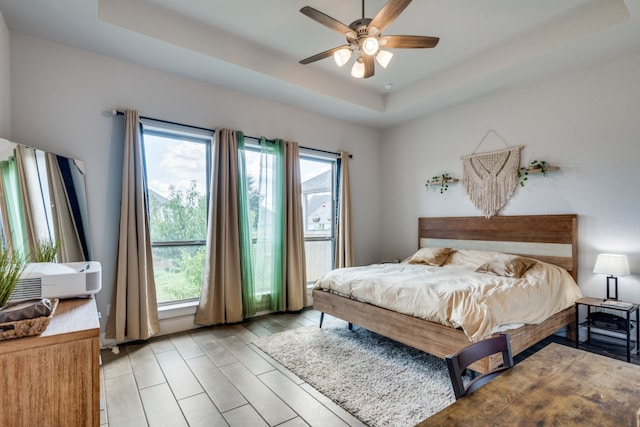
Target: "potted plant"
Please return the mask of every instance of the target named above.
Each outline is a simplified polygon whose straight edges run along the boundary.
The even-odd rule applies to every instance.
[[[47,239],[41,239],[36,243],[35,253],[31,257],[33,262],[55,262],[56,260],[57,253],[61,246],[61,242],[58,240],[55,241]]]
[[[26,265],[24,259],[19,255],[12,251],[5,249],[0,249],[0,307],[5,306],[13,291]]]

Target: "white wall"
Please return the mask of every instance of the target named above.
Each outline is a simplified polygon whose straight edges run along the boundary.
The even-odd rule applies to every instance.
[[[557,165],[562,169],[547,176],[532,176],[524,188],[518,188],[501,215],[530,214],[575,213],[579,215],[579,283],[586,296],[604,296],[605,278],[592,272],[597,254],[603,252],[623,253],[628,255],[633,276],[620,279],[620,298],[640,302],[640,194],[640,51],[602,64],[532,86],[501,93],[445,111],[384,132],[382,140],[383,202],[382,225],[383,256],[387,258],[404,257],[416,250],[417,217],[424,216],[482,215],[469,200],[460,184],[452,184],[445,195],[425,189],[424,184],[432,176],[446,172],[460,178],[462,174],[461,156],[472,154],[488,130],[494,129],[512,145],[524,145],[521,164],[537,158]],[[499,138],[491,134],[477,152],[505,147]]]
[[[10,38],[8,29],[1,11],[0,12],[0,138],[9,138],[11,133],[10,125],[11,117],[11,97],[10,74]]]
[[[142,115],[209,128],[217,126],[240,129],[247,135],[275,137],[296,141],[305,146],[334,151],[346,150],[352,153],[351,172],[355,225],[356,257],[359,265],[379,260],[380,198],[380,135],[378,131],[340,121],[230,90],[38,39],[11,33],[12,137],[14,141],[85,161],[87,166],[87,189],[94,258],[103,264],[103,289],[96,298],[105,322],[113,288],[119,217],[122,153],[122,118],[114,119],[109,112],[113,108],[136,108]]]
[[[425,190],[424,183],[432,175],[447,172],[460,177],[462,170],[461,156],[472,153],[488,129],[494,129],[512,145],[524,145],[522,160],[542,159],[562,167],[547,178],[532,177],[525,188],[519,189],[500,214],[573,213],[580,214],[580,285],[586,295],[601,296],[604,291],[604,277],[591,274],[596,255],[603,251],[629,254],[632,271],[640,273],[640,207],[637,185],[640,180],[640,72],[640,52],[539,84],[468,103],[384,132],[381,138],[377,131],[185,78],[11,32],[10,38],[11,90],[11,135],[5,135],[14,141],[86,161],[88,173],[87,184],[94,258],[103,264],[103,290],[97,297],[104,324],[113,288],[121,178],[121,119],[114,119],[109,112],[112,108],[136,108],[144,115],[206,127],[220,126],[241,129],[248,135],[274,137],[298,141],[301,145],[331,150],[347,149],[355,154],[351,164],[357,263],[366,264],[383,259],[402,258],[413,252],[417,246],[416,223],[419,216],[480,215],[459,185],[452,185],[445,195]],[[620,279],[621,297],[640,301],[640,283],[636,275]],[[491,134],[480,148],[480,152],[501,147],[500,140]],[[8,85],[0,74],[0,95]],[[0,60],[3,36],[0,30]]]

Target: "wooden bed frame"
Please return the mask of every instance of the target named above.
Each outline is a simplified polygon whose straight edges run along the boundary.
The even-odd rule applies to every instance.
[[[481,217],[445,217],[419,218],[419,247],[450,247],[460,249],[492,250],[522,255],[558,265],[566,269],[577,282],[577,214],[561,215],[505,216],[487,218]],[[318,310],[441,358],[454,353],[471,343],[463,331],[411,316],[399,313],[322,290],[313,290],[313,307]],[[575,306],[571,306],[537,325],[529,324],[507,331],[510,337],[512,353],[516,355],[566,326],[569,340],[575,336]],[[502,363],[500,354],[471,365],[471,369],[484,374]]]

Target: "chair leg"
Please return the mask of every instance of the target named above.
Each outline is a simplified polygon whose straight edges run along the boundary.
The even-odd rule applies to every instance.
[[[319,328],[322,328],[322,326],[324,318],[325,313],[323,312],[321,312],[319,326]]]
[[[353,330],[353,325],[350,321],[348,324],[348,328],[349,330]]]

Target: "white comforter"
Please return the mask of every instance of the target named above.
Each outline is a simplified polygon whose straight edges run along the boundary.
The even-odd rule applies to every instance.
[[[478,341],[487,337],[500,326],[514,324],[538,324],[550,316],[572,305],[582,296],[579,288],[567,271],[554,265],[538,262],[523,274],[522,278],[510,278],[473,271],[492,253],[467,250],[462,256],[450,257],[454,260],[440,267],[402,263],[398,264],[378,264],[369,266],[338,269],[329,272],[316,283],[315,288],[328,290],[364,302],[452,327],[462,329],[471,341]]]

